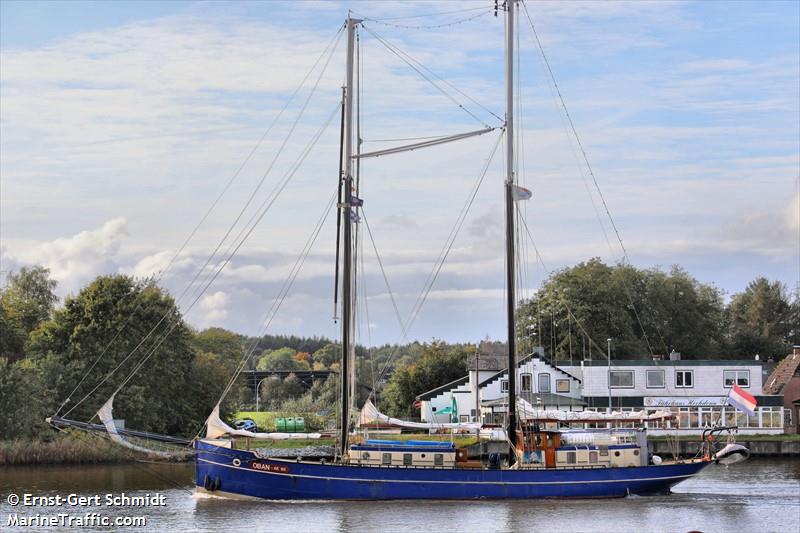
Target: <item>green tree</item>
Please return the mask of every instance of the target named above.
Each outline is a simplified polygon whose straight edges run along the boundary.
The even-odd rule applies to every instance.
[[[545,281],[535,297],[522,303],[519,311],[518,332],[523,350],[529,350],[535,345],[543,346],[547,354],[558,360],[584,357],[605,357],[607,338],[612,338],[613,357],[626,359],[647,357],[653,354],[665,354],[674,349],[690,357],[718,357],[724,353],[724,307],[721,293],[717,288],[699,282],[677,266],[666,273],[659,269],[641,270],[628,265],[609,266],[596,258],[556,272]]]
[[[302,382],[296,375],[292,373],[287,376],[283,383],[284,391],[284,397],[287,399],[295,399],[303,395],[304,391],[304,387]]]
[[[790,347],[790,338],[797,327],[795,307],[791,304],[786,287],[778,281],[771,282],[762,276],[750,282],[742,293],[734,295],[729,306],[731,325],[732,346],[735,353],[742,356],[750,356],[757,355],[781,357],[786,354]]]
[[[7,285],[0,293],[0,354],[15,358],[21,357],[28,335],[42,322],[49,318],[58,299],[54,292],[57,282],[49,278],[50,270],[41,266],[36,266],[31,268],[23,267],[17,272],[11,272],[7,279]]]
[[[192,340],[192,345],[198,353],[207,353],[217,355],[226,368],[232,370],[238,367],[244,354],[244,341],[242,336],[222,328],[215,327],[206,329],[195,334]]]
[[[329,368],[335,363],[339,361],[341,352],[341,346],[337,344],[329,343],[313,353],[312,360],[315,366],[319,363],[322,369]]]
[[[285,400],[286,398],[284,390],[283,380],[278,377],[271,377],[260,382],[259,392],[261,401],[264,409],[273,410],[278,409]]]
[[[55,357],[63,369],[61,382],[53,386],[51,394],[60,399],[70,397],[63,412],[70,411],[70,418],[88,420],[137,366],[143,364],[115,398],[115,416],[125,419],[129,427],[163,433],[193,435],[203,421],[197,412],[209,413],[218,398],[197,397],[192,394],[195,353],[191,346],[192,334],[185,324],[172,298],[150,281],[137,281],[124,275],[100,276],[73,297],[66,299],[62,308],[55,311],[51,320],[44,322],[31,335],[28,348],[31,357],[41,360],[48,357]]]
[[[308,370],[310,367],[306,361],[299,361],[294,358],[296,351],[291,348],[286,347],[275,350],[273,350],[261,356],[258,361],[257,370],[275,371],[298,370]]]
[[[404,418],[418,417],[418,413],[413,406],[417,396],[425,392],[462,377],[467,374],[466,363],[469,358],[474,356],[474,346],[462,345],[449,346],[439,340],[423,346],[422,353],[416,363],[398,366],[395,370],[379,398],[381,409],[389,415]]]

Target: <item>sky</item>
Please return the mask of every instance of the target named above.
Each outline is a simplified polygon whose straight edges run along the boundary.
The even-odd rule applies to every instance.
[[[193,2],[18,2],[0,1],[0,268],[3,276],[26,265],[42,264],[50,269],[62,298],[74,294],[99,274],[159,275],[195,327],[221,326],[239,332],[339,336],[332,312],[335,220],[330,211],[297,277],[265,331],[264,316],[280,300],[283,285],[335,191],[339,132],[337,107],[344,78],[344,40],[335,37],[349,10],[365,21],[359,33],[361,64],[361,127],[364,152],[405,143],[401,139],[465,132],[499,124],[504,112],[503,19],[492,16],[493,2]],[[715,284],[730,297],[760,275],[796,288],[800,278],[800,5],[797,1],[731,2],[528,2],[529,12],[596,179],[633,265],[643,268],[681,266],[703,283]],[[504,337],[503,146],[498,131],[464,141],[362,162],[361,198],[380,262],[361,221],[359,341],[371,345],[408,339],[466,341]],[[519,20],[518,178],[534,195],[521,209],[545,265],[537,264],[531,242],[523,234],[521,296],[529,296],[551,272],[597,256],[613,264],[623,255],[524,15]],[[287,176],[288,182],[230,261],[204,292],[186,288],[232,226],[237,236]],[[488,170],[423,307],[404,338],[398,314],[405,323],[484,165]],[[380,42],[389,42],[449,84],[435,88]],[[219,268],[230,237],[210,264]],[[191,234],[192,238],[164,273],[166,266]]]

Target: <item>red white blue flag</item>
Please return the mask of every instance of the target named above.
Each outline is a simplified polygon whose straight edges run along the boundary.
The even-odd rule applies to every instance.
[[[745,391],[734,383],[728,397],[727,403],[736,407],[752,416],[755,414],[755,409],[757,405],[757,402],[754,396]]]

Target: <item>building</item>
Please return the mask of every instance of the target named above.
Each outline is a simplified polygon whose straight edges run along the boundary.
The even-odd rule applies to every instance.
[[[795,434],[800,433],[800,346],[794,346],[791,353],[784,358],[765,381],[764,390],[765,394],[782,396],[784,411],[784,432]]]
[[[417,398],[421,405],[421,417],[423,421],[444,423],[453,421],[470,422],[480,420],[486,424],[502,424],[506,409],[505,404],[508,388],[508,373],[504,367],[505,356],[499,354],[489,355],[485,354],[470,362],[467,373],[464,377],[422,394]],[[548,409],[583,410],[585,404],[581,399],[581,380],[550,363],[539,347],[534,353],[521,359],[517,366],[517,384],[519,395],[532,405]],[[481,391],[477,396],[475,390]]]
[[[532,354],[521,359],[516,367],[518,394],[536,407],[573,411],[589,410],[602,411],[613,411],[653,411],[668,409],[676,415],[676,420],[651,425],[652,433],[676,432],[695,434],[715,424],[738,425],[741,433],[782,433],[784,429],[784,400],[782,396],[764,392],[762,385],[762,363],[756,360],[680,360],[680,354],[673,354],[670,360],[634,360],[612,361],[610,368],[607,361],[584,361],[577,365],[556,365],[545,356],[540,347]],[[422,419],[430,422],[475,421],[479,413],[483,424],[502,424],[508,385],[508,370],[493,371],[483,367],[501,364],[498,357],[487,362],[471,362],[468,375],[419,396]],[[727,405],[727,397],[734,382],[757,398],[758,406],[754,417]],[[800,380],[798,380],[797,403],[800,407]]]

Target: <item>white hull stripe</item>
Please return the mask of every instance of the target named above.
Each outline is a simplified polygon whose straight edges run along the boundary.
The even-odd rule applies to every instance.
[[[683,475],[626,479],[592,480],[560,481],[483,481],[431,480],[417,479],[411,480],[389,479],[367,479],[343,477],[331,477],[300,474],[271,472],[241,467],[237,467],[230,464],[216,462],[205,459],[197,458],[198,461],[226,468],[275,476],[328,480],[358,482],[391,483],[409,483],[462,484],[495,485],[568,485],[604,483],[622,483],[648,481],[658,481],[674,479],[685,479],[693,476],[697,473]]]

